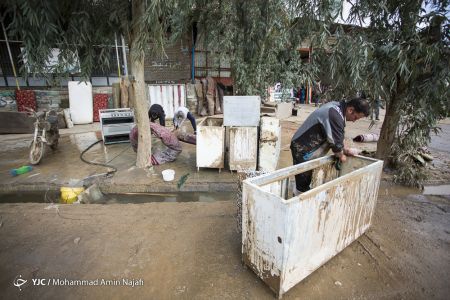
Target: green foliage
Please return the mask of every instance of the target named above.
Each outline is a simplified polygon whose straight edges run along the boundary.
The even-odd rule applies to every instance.
[[[115,42],[115,36],[123,35],[130,46],[135,47],[137,53],[152,51],[156,53],[162,53],[163,46],[167,40],[166,35],[170,20],[168,16],[173,6],[174,1],[146,1],[145,11],[140,18],[132,18],[131,11],[131,1],[115,0],[82,0],[78,1],[62,0],[49,0],[45,1],[33,0],[6,0],[2,7],[4,11],[5,24],[9,37],[23,41],[23,50],[20,58],[25,62],[21,70],[23,77],[31,74],[50,77],[49,74],[64,76],[67,70],[78,62],[82,77],[89,78],[95,68],[106,70],[110,68],[111,56],[111,47]],[[53,48],[58,48],[60,52],[58,59],[59,64],[51,69],[46,68]],[[136,33],[133,41],[131,33],[134,29]]]
[[[354,92],[358,90],[366,90],[373,98],[381,97],[387,101],[387,116],[382,127],[382,137],[378,144],[378,151],[383,152],[381,157],[397,170],[397,179],[411,185],[419,185],[424,178],[424,171],[414,158],[419,148],[426,146],[430,139],[430,134],[438,130],[436,126],[438,120],[448,117],[450,109],[449,85],[450,81],[449,72],[449,38],[448,1],[376,1],[362,0],[354,3],[348,20],[360,25],[366,20],[366,28],[354,27],[338,28],[335,34],[337,41],[327,52],[322,53],[322,68],[330,72],[337,93]]]
[[[192,0],[186,2],[184,9],[180,9],[180,14],[174,17],[174,28],[185,29],[191,24],[196,24],[200,31],[198,39],[204,41],[206,47],[217,55],[229,58],[237,94],[256,94],[263,95],[269,85],[280,82],[289,87],[298,86],[302,83],[311,83],[318,78],[319,70],[316,64],[302,61],[298,50],[304,42],[308,48],[311,32],[320,33],[328,28],[318,23],[319,19],[332,19],[330,11],[336,6],[336,1],[303,1],[257,0],[253,1],[235,0],[226,1],[218,0]]]
[[[100,2],[93,3],[86,1],[22,1],[7,1],[5,5],[6,9],[5,20],[11,20],[7,23],[8,35],[23,42],[22,60],[28,63],[22,67],[21,72],[24,76],[28,75],[27,65],[31,74],[47,75],[51,73],[61,73],[73,66],[78,60],[84,76],[88,75],[95,64],[100,61],[100,65],[107,67],[109,62],[103,51],[96,57],[95,52],[95,46],[110,42],[112,32],[108,30],[111,25],[106,26],[100,21],[106,17],[107,12],[106,7],[102,7]],[[59,64],[56,68],[48,70],[47,66],[53,48],[60,48]],[[92,12],[97,10],[106,13],[94,17]]]
[[[128,39],[130,42],[131,46],[137,49],[136,54],[142,53],[156,55],[165,55],[164,51],[164,47],[168,40],[168,32],[170,28],[171,18],[172,13],[176,10],[176,2],[171,0],[157,0],[147,1],[141,0],[145,3],[144,8],[145,10],[139,18],[133,19],[130,29],[136,31],[136,34]],[[139,59],[139,57],[133,57],[130,59]]]

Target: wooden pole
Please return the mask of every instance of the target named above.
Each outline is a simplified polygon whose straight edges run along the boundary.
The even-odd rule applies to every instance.
[[[123,58],[124,64],[124,72],[127,77],[128,74],[128,68],[127,63],[126,50],[125,43],[123,35],[121,35],[122,47]]]
[[[119,78],[121,77],[121,73],[120,62],[118,49],[117,36],[115,32],[115,44],[116,54],[117,60],[118,74]]]
[[[113,103],[113,108],[120,108],[120,101],[121,89],[120,82],[117,82],[112,84]]]
[[[3,19],[1,21],[3,31],[5,38],[6,43],[12,67],[14,76],[15,78],[16,85],[18,90],[20,90],[20,87],[18,81],[15,67],[14,62],[10,48],[10,47],[7,35],[6,30],[4,26]]]

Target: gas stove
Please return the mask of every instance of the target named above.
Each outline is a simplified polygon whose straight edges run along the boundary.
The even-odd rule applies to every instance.
[[[100,109],[99,112],[102,133],[102,137],[105,144],[109,144],[129,142],[129,134],[135,123],[134,111],[129,108],[120,108],[116,109]]]

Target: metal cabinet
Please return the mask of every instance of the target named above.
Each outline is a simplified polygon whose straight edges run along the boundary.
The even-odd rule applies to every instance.
[[[197,125],[196,162],[198,171],[200,167],[210,168],[219,168],[219,172],[224,167],[225,141],[225,128],[223,125],[223,118],[207,117]]]
[[[258,136],[258,127],[227,127],[228,135],[228,147],[229,151],[228,159],[229,169],[232,171],[251,170],[256,170],[257,158]]]
[[[258,169],[261,171],[271,172],[276,170],[277,165],[280,154],[281,142],[281,130],[280,123],[279,119],[272,117],[262,117],[261,120],[260,132],[259,143],[259,154]]]

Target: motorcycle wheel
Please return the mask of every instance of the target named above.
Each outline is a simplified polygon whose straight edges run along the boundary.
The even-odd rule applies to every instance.
[[[45,146],[42,140],[38,139],[36,141],[32,141],[30,148],[30,152],[29,157],[30,163],[34,165],[39,164],[39,163],[43,156],[44,152],[44,146]]]

